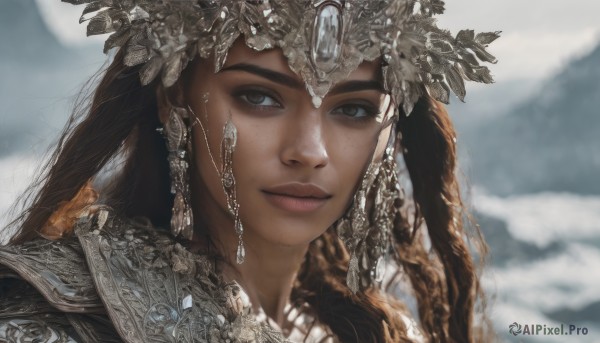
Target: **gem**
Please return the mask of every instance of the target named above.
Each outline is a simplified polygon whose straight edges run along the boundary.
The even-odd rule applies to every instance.
[[[341,51],[342,29],[342,16],[340,10],[337,6],[331,4],[327,4],[317,9],[317,13],[314,21],[313,28],[311,50],[311,58],[313,63],[316,68],[327,73],[331,72],[336,67]]]
[[[182,299],[182,309],[184,310],[192,307],[192,299],[193,299],[191,294],[190,294],[186,296]]]
[[[231,173],[227,172],[226,172],[223,177],[223,183],[224,187],[229,188],[233,186],[233,177]]]
[[[171,220],[171,226],[174,230],[175,235],[179,235],[184,227],[184,201],[182,193],[178,192],[175,196],[173,209],[174,209]]]
[[[238,218],[235,223],[235,230],[237,234],[241,236],[242,235],[244,230],[241,222]]]
[[[236,256],[236,260],[237,264],[241,264],[244,262],[245,256],[245,249],[242,240],[240,239],[237,250]]]
[[[365,191],[361,190],[358,194],[359,208],[360,209],[363,211],[364,211],[366,204],[366,196]]]
[[[313,96],[312,99],[313,106],[316,108],[319,108],[321,106],[322,102],[322,98],[318,96]]]
[[[354,294],[358,291],[359,287],[358,264],[358,260],[355,254],[351,257],[349,264],[349,267],[347,277],[347,284],[350,289]]]
[[[224,136],[225,144],[228,149],[228,150],[233,151],[233,148],[235,148],[237,141],[237,130],[231,120],[229,120],[226,124],[224,130]]]
[[[380,284],[383,280],[385,273],[385,264],[384,257],[380,256],[377,261],[375,267],[374,272],[375,270],[374,280]]]

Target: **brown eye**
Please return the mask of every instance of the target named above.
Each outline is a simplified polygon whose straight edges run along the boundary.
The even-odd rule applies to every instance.
[[[241,99],[249,104],[256,106],[264,106],[277,107],[281,107],[279,103],[273,97],[269,96],[262,92],[253,90],[249,90],[239,93],[238,95]]]
[[[262,94],[258,93],[250,93],[246,95],[245,96],[246,100],[251,103],[257,105],[263,103],[266,98],[266,96]]]
[[[370,117],[374,116],[378,111],[371,106],[366,105],[352,104],[343,105],[338,107],[334,109],[333,113],[342,115],[357,119],[363,118]]]

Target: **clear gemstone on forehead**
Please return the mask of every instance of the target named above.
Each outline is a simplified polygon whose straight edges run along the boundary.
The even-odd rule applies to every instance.
[[[311,58],[312,62],[317,69],[320,78],[325,77],[326,73],[330,72],[337,66],[341,52],[342,42],[342,24],[343,24],[341,12],[339,7],[333,4],[325,3],[318,8],[314,21],[311,49]]]

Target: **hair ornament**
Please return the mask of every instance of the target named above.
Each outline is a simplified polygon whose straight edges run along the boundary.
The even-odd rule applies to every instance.
[[[448,103],[451,90],[462,101],[466,95],[464,80],[486,83],[494,82],[489,70],[479,62],[495,63],[496,59],[485,48],[498,37],[500,32],[475,33],[471,30],[462,30],[454,37],[449,31],[438,28],[434,16],[444,13],[444,2],[440,0],[184,0],[61,0],[75,5],[86,4],[80,22],[88,21],[87,35],[111,34],[105,43],[104,52],[117,47],[126,49],[125,64],[129,66],[143,65],[140,71],[141,84],[147,85],[159,77],[166,88],[174,84],[187,64],[198,55],[203,58],[214,57],[215,71],[219,71],[226,61],[228,51],[238,37],[243,36],[247,46],[258,51],[279,47],[287,58],[291,70],[302,77],[316,107],[320,105],[322,99],[335,84],[344,79],[364,61],[371,61],[382,58],[384,87],[408,115],[424,90],[440,102]]]

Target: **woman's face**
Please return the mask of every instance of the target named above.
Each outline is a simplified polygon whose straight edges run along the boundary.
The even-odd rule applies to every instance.
[[[345,80],[339,82],[327,95],[318,109],[314,107],[302,80],[289,69],[287,62],[279,48],[263,52],[255,52],[239,41],[230,49],[224,69],[215,74],[213,64],[199,60],[190,70],[191,74],[185,90],[185,98],[198,120],[193,130],[193,142],[195,171],[192,176],[199,185],[193,195],[196,203],[195,211],[221,210],[221,218],[227,218],[227,223],[208,223],[210,230],[228,230],[234,233],[231,216],[223,216],[227,208],[226,200],[219,173],[223,164],[220,153],[224,126],[229,118],[236,127],[238,135],[236,148],[233,154],[233,168],[245,243],[259,240],[283,246],[305,245],[326,231],[347,209],[364,171],[374,153],[376,157],[381,156],[390,133],[390,127],[383,118],[390,116],[389,96],[384,93],[380,79],[379,63],[364,63]],[[218,218],[219,215],[203,213],[202,218]],[[208,101],[204,101],[204,94],[208,94]]]

